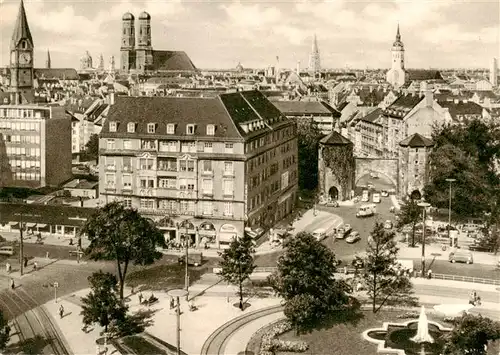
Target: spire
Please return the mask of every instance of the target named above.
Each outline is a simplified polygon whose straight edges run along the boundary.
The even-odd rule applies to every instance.
[[[396,40],[397,42],[401,42],[401,38],[400,31],[399,23],[398,22],[397,29]]]
[[[51,68],[51,61],[50,52],[47,48],[47,55],[46,64],[46,68],[49,69]]]
[[[11,42],[11,49],[16,48],[18,44],[21,39],[25,39],[29,40],[31,45],[33,46],[33,41],[31,33],[29,27],[25,11],[23,0],[21,0],[18,14]]]
[[[317,37],[315,33],[314,36],[314,37],[312,45],[312,52],[314,53],[318,52],[318,50]]]

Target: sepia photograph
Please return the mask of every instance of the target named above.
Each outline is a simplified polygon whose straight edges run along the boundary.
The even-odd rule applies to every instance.
[[[0,0],[0,355],[500,355],[500,0]]]

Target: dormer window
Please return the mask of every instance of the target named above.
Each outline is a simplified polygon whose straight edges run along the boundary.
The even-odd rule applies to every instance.
[[[116,132],[117,130],[117,122],[113,121],[110,121],[109,126],[109,131],[112,132]]]
[[[167,134],[175,134],[175,125],[176,124],[171,123],[167,124]]]
[[[209,135],[213,136],[215,133],[215,126],[211,124],[208,124],[206,130],[206,134]]]
[[[147,126],[147,133],[155,133],[156,129],[156,124],[154,123],[148,123]]]
[[[188,124],[186,127],[186,134],[191,135],[193,135],[195,131],[195,125],[193,124]]]
[[[127,132],[130,133],[135,133],[135,123],[131,122],[127,124]]]

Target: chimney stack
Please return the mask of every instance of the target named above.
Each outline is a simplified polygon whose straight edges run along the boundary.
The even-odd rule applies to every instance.
[[[296,71],[297,75],[300,75],[300,62],[301,64],[300,59],[298,62],[297,60],[297,64]]]

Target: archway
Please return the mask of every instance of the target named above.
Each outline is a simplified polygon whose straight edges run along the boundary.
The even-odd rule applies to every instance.
[[[413,200],[419,200],[423,197],[422,196],[419,190],[418,189],[411,191],[410,198]]]
[[[364,189],[372,189],[376,191],[396,191],[397,187],[395,183],[392,178],[385,174],[380,172],[378,173],[368,172],[356,177],[355,184],[355,194],[360,195]]]
[[[233,240],[233,239],[237,237],[237,229],[231,224],[225,224],[221,226],[219,234],[219,243],[221,248],[228,247],[229,245]]]
[[[338,188],[334,186],[333,186],[329,189],[328,193],[329,197],[330,200],[335,201],[338,199],[339,193]]]
[[[211,245],[212,245],[216,243],[216,229],[214,225],[210,222],[208,221],[204,221],[206,222],[201,223],[199,227],[199,234],[201,246],[205,248],[208,248],[210,244]]]
[[[196,241],[196,230],[194,224],[189,221],[190,220],[185,220],[179,224],[179,231],[182,237],[183,236],[180,241],[184,241],[186,237],[189,244],[189,246],[194,245]]]

